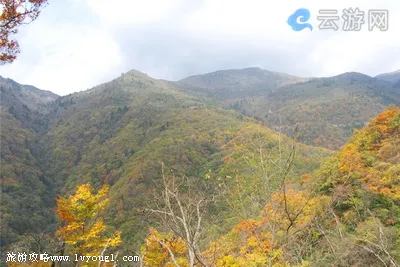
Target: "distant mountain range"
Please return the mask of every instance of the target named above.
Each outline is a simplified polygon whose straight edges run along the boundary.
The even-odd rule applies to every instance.
[[[55,195],[68,193],[79,184],[90,183],[96,186],[107,182],[111,186],[110,193],[111,203],[107,218],[108,223],[123,231],[125,250],[137,249],[146,234],[142,216],[138,211],[151,201],[150,193],[160,179],[160,161],[178,175],[185,175],[203,182],[205,175],[212,173],[217,180],[226,177],[250,177],[251,170],[247,164],[249,159],[256,160],[259,149],[266,149],[272,158],[278,157],[281,148],[286,154],[294,143],[298,149],[298,156],[294,162],[295,170],[288,176],[293,179],[318,168],[320,160],[344,144],[353,131],[359,129],[390,104],[400,104],[399,87],[394,83],[356,73],[347,73],[327,78],[304,78],[253,68],[238,70],[228,70],[193,76],[176,82],[154,79],[134,69],[113,80],[88,90],[61,97],[57,95],[32,86],[22,85],[10,79],[0,78],[1,108],[1,173],[0,180],[2,193],[1,248],[5,248],[12,244],[23,241],[25,232],[38,234],[53,231],[55,226],[53,212]],[[237,222],[233,220],[221,227],[215,226],[215,233],[221,234]],[[221,213],[231,213],[229,205],[221,206]],[[249,192],[258,185],[249,180]]]
[[[400,103],[400,92],[397,84],[362,74],[353,72],[326,78],[303,78],[262,70],[258,68],[249,68],[241,70],[227,70],[189,77],[177,82],[181,86],[189,92],[201,93],[208,98],[214,98],[219,106],[235,110],[264,122],[271,128],[280,129],[289,136],[293,137],[297,136],[301,142],[312,145],[323,146],[332,149],[338,149],[356,129],[359,129],[368,122],[370,118],[382,111],[387,105]],[[393,81],[398,72],[379,76]],[[295,127],[300,127],[299,133],[294,132]]]
[[[264,93],[272,89],[286,85],[293,84],[310,80],[310,78],[303,78],[281,73],[268,71],[258,68],[247,68],[245,69],[223,70],[210,73],[188,77],[179,81],[178,84],[189,90],[192,90],[196,92],[202,92],[209,96],[215,96],[227,99],[238,97],[243,97]]]
[[[224,70],[188,77],[176,82],[154,79],[136,70],[132,70],[124,74],[134,78],[135,84],[138,88],[157,88],[155,93],[162,93],[162,88],[175,88],[177,94],[185,95],[203,103],[212,103],[216,106],[235,110],[243,114],[257,119],[274,129],[279,129],[292,138],[297,137],[299,141],[310,145],[321,146],[332,149],[338,149],[356,129],[360,128],[367,123],[369,119],[377,114],[390,104],[400,104],[400,70],[371,77],[360,73],[352,72],[325,78],[301,77],[255,68],[240,69]],[[0,78],[0,82],[5,90],[11,90],[11,94],[4,94],[3,98],[4,106],[13,107],[23,106],[28,107],[32,114],[26,116],[35,116],[36,112],[43,111],[45,104],[59,98],[56,94],[27,85],[20,85],[12,80]],[[297,133],[293,133],[296,127],[301,130]],[[60,102],[65,101],[66,97],[60,98]],[[92,91],[88,90],[84,95]]]
[[[177,175],[185,175],[201,182],[209,172],[216,178],[240,175],[249,176],[249,169],[246,165],[245,158],[255,158],[258,154],[254,152],[255,143],[277,157],[280,149],[284,155],[290,150],[292,143],[296,144],[299,156],[295,159],[296,169],[288,175],[293,179],[299,175],[318,168],[320,159],[332,153],[328,150],[301,144],[264,126],[258,121],[233,111],[225,110],[214,105],[211,100],[187,91],[176,83],[154,79],[140,72],[132,70],[111,81],[88,90],[61,97],[22,85],[8,79],[1,79],[1,172],[0,181],[2,193],[1,211],[2,215],[0,228],[2,237],[0,246],[3,250],[12,244],[27,242],[24,233],[41,236],[52,232],[56,226],[54,215],[54,200],[57,194],[66,194],[82,183],[90,183],[95,187],[106,182],[110,187],[110,208],[108,212],[108,223],[123,231],[125,249],[136,250],[145,237],[147,224],[143,222],[143,213],[139,212],[152,200],[152,193],[161,176],[161,162]],[[220,234],[233,225],[233,220],[227,224],[221,224],[214,230]],[[234,211],[223,205],[220,212],[228,214]]]

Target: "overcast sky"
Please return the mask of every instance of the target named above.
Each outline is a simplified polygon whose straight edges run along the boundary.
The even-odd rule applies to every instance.
[[[339,0],[331,1],[311,0],[307,1],[281,0],[277,1],[265,0],[114,0],[49,0],[49,4],[33,24],[21,27],[17,37],[22,51],[14,63],[0,67],[0,75],[62,95],[87,89],[115,78],[131,69],[136,69],[156,78],[176,80],[192,75],[223,69],[254,67],[301,76],[331,76],[349,71],[361,72],[372,76],[400,69],[400,0]],[[338,31],[318,29],[317,17],[320,9],[338,9],[341,17],[343,9],[351,7],[365,11],[365,21],[360,32],[342,30],[343,19],[341,18]],[[368,30],[368,9],[389,9],[389,29],[385,32]],[[313,26],[313,30],[293,31],[286,21],[298,8],[308,8],[312,14],[309,21]]]

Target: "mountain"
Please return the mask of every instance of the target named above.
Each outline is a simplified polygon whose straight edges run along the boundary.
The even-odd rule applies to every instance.
[[[43,114],[47,113],[46,104],[59,98],[59,96],[51,92],[42,90],[30,85],[23,85],[16,82],[11,79],[6,79],[0,76],[0,84],[1,98],[0,105],[2,109],[6,109],[11,114],[25,126],[36,131],[40,131],[47,127],[43,124],[47,123],[43,119]]]
[[[55,218],[51,214],[54,209],[54,200],[58,194],[69,195],[78,184],[89,183],[96,187],[105,184],[110,184],[110,206],[105,216],[107,224],[122,231],[124,253],[138,249],[146,236],[149,223],[142,211],[153,199],[153,193],[160,183],[161,171],[161,162],[177,175],[184,175],[196,182],[212,184],[216,181],[223,181],[229,187],[234,185],[229,177],[244,177],[250,184],[242,193],[250,194],[257,185],[256,180],[251,180],[251,166],[247,166],[247,160],[256,160],[261,149],[273,157],[289,153],[293,144],[297,149],[297,156],[293,163],[297,167],[287,175],[295,181],[297,176],[314,170],[319,167],[319,159],[332,154],[329,150],[301,144],[266,127],[257,120],[246,117],[239,113],[211,106],[208,100],[185,90],[174,82],[153,79],[145,74],[132,70],[111,81],[85,91],[57,98],[53,102],[37,103],[36,109],[42,120],[33,121],[32,125],[22,126],[32,119],[17,115],[22,105],[16,103],[2,110],[2,122],[8,130],[1,133],[2,148],[1,187],[4,198],[2,202],[2,228],[6,237],[1,244],[3,248],[18,244],[28,247],[34,245],[26,236],[48,234],[56,227]],[[219,221],[229,217],[225,224],[220,223],[213,226],[215,236],[225,232],[239,219],[230,215],[235,210],[226,203],[218,208],[222,216]],[[1,90],[2,99],[12,99],[14,92],[8,90]],[[35,123],[48,122],[43,127]],[[17,112],[8,112],[13,106]],[[213,179],[206,179],[211,172]],[[275,172],[275,167],[271,166],[271,172]],[[44,131],[36,131],[37,127]]]
[[[269,128],[279,129],[293,138],[297,136],[301,142],[311,145],[325,147],[331,149],[337,149],[342,146],[355,129],[360,129],[368,122],[369,118],[375,116],[390,104],[400,104],[400,92],[388,82],[359,73],[345,73],[337,76],[326,78],[315,78],[311,79],[297,78],[283,74],[278,77],[285,77],[277,82],[276,78],[261,90],[259,83],[247,83],[247,87],[238,94],[223,94],[218,91],[225,87],[221,85],[220,79],[216,80],[208,77],[218,77],[217,72],[183,80],[177,83],[188,91],[195,91],[216,99],[218,105],[225,108],[237,110],[245,115],[254,117],[266,123]],[[252,80],[252,78],[246,79],[247,75],[253,78],[254,74],[247,69],[234,71],[243,81]],[[198,81],[208,81],[207,86]],[[268,71],[256,70],[261,73],[269,73]],[[297,133],[294,128],[300,129]]]
[[[399,81],[400,81],[400,70],[397,70],[397,71],[386,73],[381,74],[374,77],[391,83],[395,83]]]
[[[227,99],[244,96],[248,96],[262,93],[274,88],[285,85],[308,80],[308,78],[302,78],[286,74],[264,70],[259,68],[248,68],[242,69],[222,70],[206,74],[192,76],[181,80],[176,83],[192,91],[204,93],[209,96],[215,96]]]
[[[301,260],[312,262],[321,253],[330,252],[321,264],[349,266],[362,253],[354,244],[352,257],[332,252],[325,238],[328,233],[331,240],[353,246],[352,229],[361,232],[372,219],[365,215],[368,210],[387,227],[397,224],[396,218],[398,150],[398,111],[393,108],[370,120],[390,103],[397,103],[399,91],[390,83],[358,73],[347,73],[327,78],[302,78],[250,68],[243,70],[221,71],[218,75],[194,76],[182,83],[154,79],[136,70],[132,70],[111,81],[88,90],[60,97],[29,86],[20,85],[12,80],[2,79],[1,94],[1,216],[1,249],[3,253],[15,248],[23,248],[27,251],[55,249],[54,232],[58,225],[54,213],[56,195],[69,196],[78,185],[89,183],[96,189],[105,184],[110,186],[108,207],[101,215],[111,231],[118,230],[122,232],[121,255],[131,255],[133,251],[138,251],[149,236],[148,228],[160,226],[144,210],[159,204],[154,194],[161,193],[163,170],[174,177],[187,177],[208,199],[214,199],[216,192],[222,196],[217,206],[208,209],[203,218],[204,231],[207,235],[200,245],[206,249],[215,239],[222,244],[223,253],[217,245],[214,250],[225,264],[233,263],[236,256],[238,266],[248,266],[247,260],[260,260],[254,237],[248,236],[249,223],[255,227],[269,225],[273,216],[289,216],[288,226],[277,226],[277,239],[275,255],[277,262],[301,262],[293,255],[301,255]],[[323,147],[343,144],[356,128],[363,128],[340,150],[321,165],[321,160],[331,155],[332,151]],[[281,241],[299,245],[311,241],[301,252]],[[376,261],[368,255],[361,258],[366,265],[375,266]],[[279,201],[280,191],[287,186],[289,190],[284,202]],[[270,216],[264,214],[282,206],[286,202],[286,208]],[[337,229],[346,229],[346,238],[335,240],[342,232],[336,233]],[[336,228],[337,221],[330,214],[336,214],[344,225]],[[242,259],[237,255],[244,251],[253,256]],[[266,203],[271,205],[260,216],[260,208]],[[353,199],[356,209],[361,202],[363,210],[353,210]],[[235,80],[242,85],[238,88],[230,80]],[[384,229],[393,236],[393,227]],[[271,233],[267,232],[260,237],[268,239]],[[390,253],[397,250],[391,242]],[[287,136],[275,130],[280,128]]]
[[[51,230],[52,218],[51,211],[48,207],[54,205],[54,197],[49,193],[50,189],[48,178],[44,177],[41,167],[38,163],[41,153],[38,144],[41,137],[49,128],[49,121],[46,116],[47,109],[44,105],[60,97],[50,92],[41,90],[32,86],[22,85],[10,79],[0,78],[0,95],[1,129],[0,134],[1,138],[0,155],[1,163],[0,174],[1,196],[1,234],[0,247],[2,248],[7,244],[15,242],[26,232],[33,236],[47,233]]]
[[[5,98],[1,100],[1,105],[7,108],[14,106],[26,105],[30,109],[34,111],[40,110],[43,103],[44,104],[53,101],[59,97],[59,96],[49,91],[41,90],[33,86],[29,85],[23,85],[16,82],[11,79],[7,79],[0,76],[0,88],[4,93],[7,92],[7,94],[1,94]]]
[[[340,151],[324,161],[320,169],[314,173],[317,193],[331,197],[332,205],[336,218],[331,217],[330,222],[337,220],[343,228],[341,228],[343,234],[336,240],[336,234],[332,234],[330,241],[325,240],[320,243],[325,247],[329,246],[328,242],[339,243],[338,250],[325,256],[330,263],[321,265],[346,266],[358,265],[363,266],[379,266],[387,264],[399,264],[400,260],[399,226],[400,211],[400,107],[393,106],[385,110],[369,121],[368,125],[357,131]],[[377,242],[385,246],[386,253],[376,246]],[[331,224],[332,229],[337,227]]]
[[[215,241],[201,254],[210,266],[264,266],[272,265],[275,266],[397,266],[400,261],[400,232],[399,228],[400,220],[400,108],[392,106],[371,120],[368,125],[355,133],[341,150],[325,160],[321,168],[312,174],[303,176],[303,181],[298,184],[288,183],[277,190],[263,206],[258,218],[245,218],[228,233]],[[147,246],[147,251],[152,253],[145,257],[145,261],[156,260],[157,250]]]

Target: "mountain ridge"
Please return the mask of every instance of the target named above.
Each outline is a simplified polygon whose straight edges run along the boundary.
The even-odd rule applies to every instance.
[[[400,70],[380,74],[375,76],[371,76],[360,72],[355,71],[351,71],[331,76],[321,77],[306,77],[289,74],[287,73],[274,71],[263,69],[259,67],[248,67],[244,68],[228,69],[223,69],[204,73],[191,75],[178,80],[158,79],[152,77],[148,75],[148,74],[137,69],[131,69],[124,73],[120,76],[129,75],[140,77],[147,79],[168,82],[166,83],[178,84],[185,80],[196,77],[201,76],[205,76],[209,75],[218,76],[218,74],[237,73],[243,72],[258,73],[267,73],[284,77],[288,76],[301,79],[300,83],[301,82],[307,82],[312,80],[333,78],[337,78],[349,76],[357,77],[374,78],[384,81],[389,82],[386,80],[381,78],[382,76],[396,74],[400,74]],[[19,83],[10,78],[6,78],[0,75],[0,81],[8,80],[21,86],[25,87],[30,90],[36,92],[43,94],[48,94],[54,97],[61,97],[50,90],[46,90],[40,89],[32,85],[19,84]],[[102,84],[99,84],[81,92],[85,92]],[[111,80],[119,79],[117,77]],[[104,84],[108,82],[104,82]],[[396,82],[397,80],[393,81]]]
[[[23,233],[41,234],[42,226],[55,227],[55,218],[51,214],[57,194],[66,195],[79,184],[89,183],[96,187],[105,183],[110,185],[110,200],[112,204],[108,212],[107,222],[122,230],[126,249],[136,248],[145,236],[146,225],[136,217],[136,209],[143,208],[150,201],[149,196],[161,174],[158,162],[161,161],[178,175],[185,175],[201,182],[210,170],[221,177],[234,176],[236,167],[232,160],[238,161],[239,154],[254,157],[250,141],[268,144],[271,153],[277,153],[278,145],[288,151],[293,140],[270,129],[254,119],[248,118],[237,112],[215,107],[206,107],[207,102],[183,91],[181,87],[171,83],[144,77],[136,72],[130,72],[111,81],[82,92],[60,97],[44,106],[47,112],[37,113],[37,118],[20,116],[23,105],[14,105],[14,113],[10,113],[10,108],[1,108],[2,122],[7,129],[1,132],[1,148],[2,170],[0,178],[3,199],[2,210],[8,219],[1,222],[5,238],[0,245],[2,249],[11,243],[26,242]],[[329,150],[295,143],[299,146],[299,158],[295,162],[299,173],[308,172],[318,167],[320,158],[332,154]],[[12,98],[14,91],[1,90],[2,97]],[[44,212],[36,215],[35,220],[28,220],[38,208]],[[131,212],[127,212],[127,207],[135,207]],[[31,123],[21,127],[22,121]],[[222,210],[229,213],[225,205]],[[31,223],[26,225],[16,221]]]
[[[287,84],[308,80],[310,78],[304,78],[282,73],[274,72],[257,68],[247,68],[243,69],[239,69],[221,70],[209,73],[191,76],[180,80],[175,83],[189,90],[194,91],[203,90],[208,95],[215,95],[218,97],[230,97],[241,96],[249,93],[250,92],[256,94],[260,92],[268,90]]]
[[[391,72],[383,73],[376,76],[374,77],[376,78],[387,81],[393,83],[397,83],[395,82],[400,81],[400,68],[399,70]]]
[[[50,90],[43,90],[36,87],[32,85],[21,84],[10,78],[8,78],[2,77],[0,74],[0,83],[4,85],[5,82],[8,81],[8,83],[21,87],[28,90],[33,93],[37,94],[39,96],[45,97],[45,99],[43,99],[43,102],[49,102],[54,100],[60,96]]]
[[[199,183],[225,183],[228,189],[236,185],[233,178],[241,177],[248,185],[242,193],[249,196],[258,185],[252,175],[255,166],[249,165],[258,160],[260,149],[272,158],[290,154],[293,147],[297,149],[293,163],[294,169],[288,175],[288,180],[297,181],[301,175],[312,172],[320,167],[320,160],[334,153],[325,145],[340,132],[331,130],[349,127],[349,132],[356,129],[355,125],[382,109],[379,92],[385,94],[393,88],[389,83],[360,74],[350,73],[335,78],[317,79],[274,87],[275,84],[286,84],[286,79],[271,73],[275,80],[264,83],[271,74],[259,69],[249,68],[250,78],[242,81],[244,87],[249,86],[251,95],[240,96],[245,90],[238,90],[241,94],[205,96],[178,83],[153,78],[134,69],[110,81],[84,91],[56,98],[53,102],[38,101],[30,103],[38,107],[25,107],[18,95],[18,90],[36,90],[29,87],[19,86],[8,80],[2,80],[1,99],[9,99],[1,110],[2,120],[6,130],[1,132],[1,150],[2,170],[0,178],[2,193],[5,200],[1,205],[6,219],[1,221],[5,238],[0,247],[28,242],[23,236],[26,231],[35,234],[47,233],[56,227],[55,218],[51,214],[57,194],[67,195],[79,184],[89,183],[97,188],[103,184],[110,185],[110,205],[105,214],[107,224],[122,231],[125,254],[138,248],[146,236],[147,220],[141,211],[152,201],[151,194],[156,189],[161,177],[160,161],[175,175],[188,177]],[[213,237],[226,233],[239,219],[235,217],[224,223],[220,221],[210,228],[213,232]],[[229,201],[238,201],[233,194],[218,210],[222,215],[220,220],[238,211],[229,205]],[[304,136],[312,136],[323,135],[325,139],[308,146]],[[356,116],[356,121],[348,120],[349,125],[341,126],[342,117]],[[268,167],[271,174],[278,171],[276,165]],[[268,117],[263,120],[256,111],[265,112]],[[240,70],[233,73],[238,80],[241,76]],[[236,85],[227,83],[233,91]],[[39,208],[41,213],[31,213]],[[295,81],[290,75],[289,82]],[[278,184],[270,184],[272,189]],[[214,225],[205,219],[206,224]],[[254,210],[248,212],[255,216]]]
[[[194,80],[187,80],[179,84],[189,92],[202,93],[209,98],[214,98],[218,106],[230,109],[234,109],[246,115],[254,117],[275,129],[282,128],[289,137],[298,123],[301,127],[302,131],[300,139],[305,144],[323,146],[332,149],[337,149],[352,135],[352,131],[361,128],[371,117],[376,115],[389,105],[400,103],[400,92],[389,82],[357,72],[348,72],[329,77],[307,78],[300,80],[278,80],[278,84],[266,84],[249,82],[241,87],[228,81],[208,79],[207,76],[215,74],[205,74],[204,79],[198,77]],[[353,118],[351,114],[361,114]],[[246,79],[242,79],[242,83],[247,83]],[[244,70],[234,70],[239,73]],[[225,88],[232,88],[228,92]],[[246,88],[241,91],[237,88]]]

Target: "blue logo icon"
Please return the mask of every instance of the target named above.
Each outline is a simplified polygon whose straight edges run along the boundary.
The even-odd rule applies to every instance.
[[[311,24],[310,23],[306,23],[310,18],[310,14],[309,10],[304,8],[301,8],[297,10],[290,16],[289,17],[287,21],[288,25],[291,26],[294,31],[300,31],[306,28],[308,28],[312,31],[313,28]],[[299,23],[298,21],[299,19]]]

